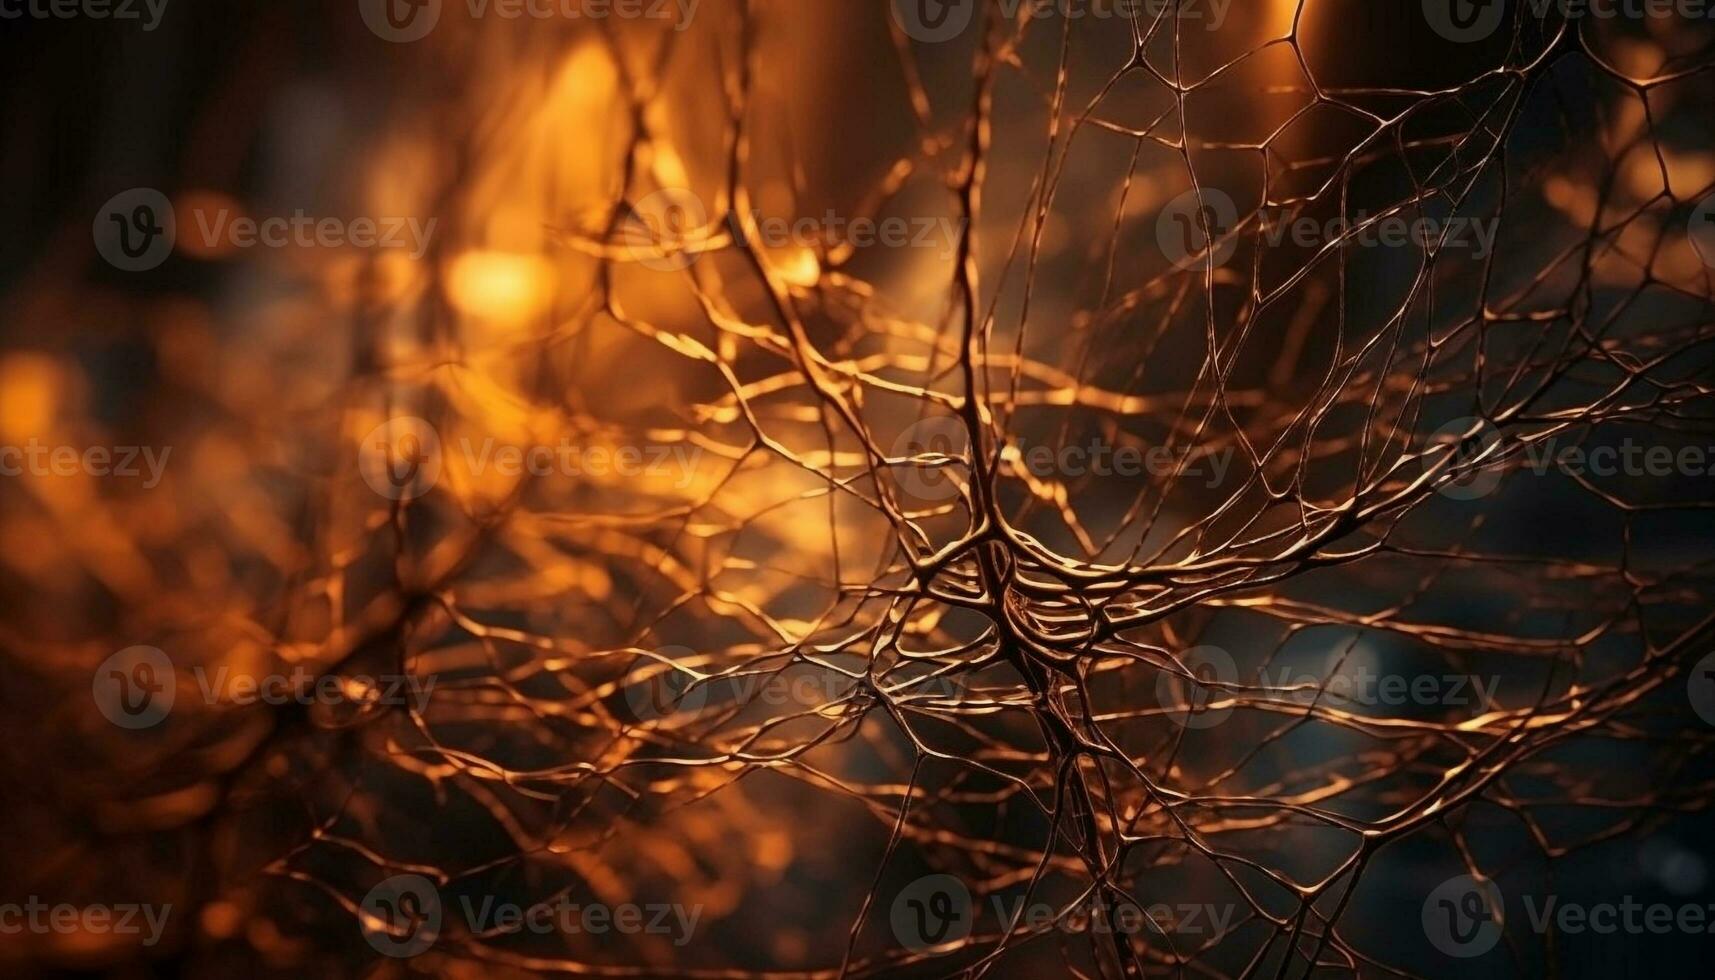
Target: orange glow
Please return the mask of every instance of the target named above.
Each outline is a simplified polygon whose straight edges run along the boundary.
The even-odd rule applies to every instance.
[[[462,254],[453,260],[449,269],[447,286],[449,298],[459,310],[470,315],[508,324],[520,323],[542,313],[552,297],[553,277],[552,266],[539,256],[489,251],[474,251]]]

